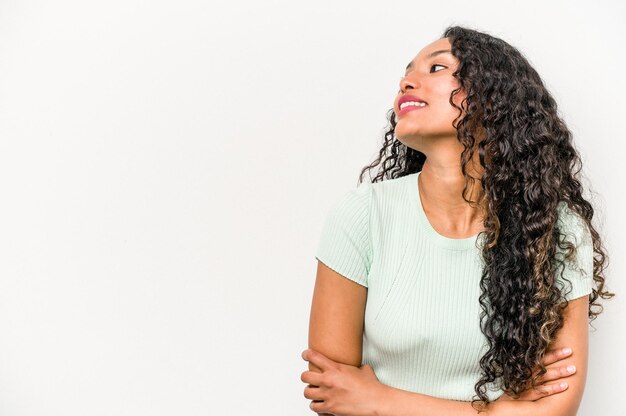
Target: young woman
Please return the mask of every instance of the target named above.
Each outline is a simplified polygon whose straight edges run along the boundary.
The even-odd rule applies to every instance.
[[[358,186],[335,203],[327,217],[317,251],[318,267],[310,317],[309,348],[302,354],[310,369],[302,373],[305,395],[313,412],[343,416],[388,415],[469,415],[484,411],[491,415],[576,415],[583,393],[587,369],[588,325],[603,309],[594,301],[614,296],[604,289],[606,254],[592,220],[594,209],[584,197],[579,175],[581,162],[564,121],[558,116],[556,103],[533,68],[518,50],[498,38],[456,25],[445,30],[443,36],[420,51],[408,65],[389,116],[390,126],[378,158],[361,172]],[[363,183],[363,174],[379,167],[371,183]]]

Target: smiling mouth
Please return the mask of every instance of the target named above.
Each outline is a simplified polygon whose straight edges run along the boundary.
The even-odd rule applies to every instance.
[[[400,111],[399,111],[398,115],[403,114],[410,111],[421,109],[427,106],[427,104],[423,102],[409,101],[407,101],[402,103],[399,107]]]

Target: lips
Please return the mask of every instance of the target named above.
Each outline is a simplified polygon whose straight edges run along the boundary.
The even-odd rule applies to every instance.
[[[423,102],[427,104],[424,100],[419,97],[412,95],[403,95],[398,101],[398,106],[399,108],[401,104],[405,102],[411,101],[418,102]]]
[[[427,104],[424,100],[419,97],[412,95],[403,95],[398,101],[398,116],[402,115],[410,111],[417,110],[425,108]],[[401,107],[403,103],[409,103],[407,102],[420,103],[420,105],[412,104],[407,105],[403,108]]]

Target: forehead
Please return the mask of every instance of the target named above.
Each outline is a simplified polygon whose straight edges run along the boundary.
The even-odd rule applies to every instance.
[[[451,44],[448,38],[442,38],[434,41],[422,48],[419,52],[413,59],[411,62],[416,62],[420,60],[424,60],[428,59],[429,55],[434,52],[444,50],[451,50]],[[454,59],[453,55],[449,54],[443,54],[439,56],[441,56]]]
[[[434,51],[444,49],[449,49],[451,48],[451,44],[448,38],[442,38],[434,41],[424,47],[418,54],[418,56],[420,55],[424,55],[424,56]]]

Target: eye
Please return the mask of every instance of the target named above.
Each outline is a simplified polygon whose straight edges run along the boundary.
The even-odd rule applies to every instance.
[[[432,67],[433,68],[438,66],[444,68],[448,68],[444,66],[439,64],[434,64],[430,67],[431,69],[430,73],[431,72],[438,72],[436,71],[432,71]]]

